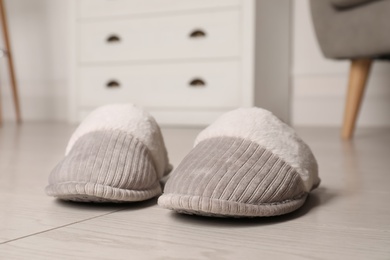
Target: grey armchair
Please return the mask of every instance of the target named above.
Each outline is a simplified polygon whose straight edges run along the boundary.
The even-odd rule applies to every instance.
[[[350,139],[353,135],[357,117],[373,59],[386,59],[390,58],[390,0],[311,0],[311,11],[318,42],[325,57],[333,59],[347,59],[351,60],[348,91],[342,133],[343,139]]]

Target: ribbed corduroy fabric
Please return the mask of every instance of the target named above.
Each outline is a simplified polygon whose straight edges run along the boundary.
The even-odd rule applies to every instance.
[[[45,189],[48,195],[57,197],[65,200],[103,202],[109,201],[113,202],[134,201],[146,200],[155,196],[161,194],[161,188],[151,156],[145,145],[130,134],[126,132],[118,130],[105,130],[87,133],[78,139],[67,156],[54,168],[49,178],[49,186]]]
[[[252,141],[233,137],[217,137],[202,141],[190,152],[172,174],[165,187],[164,194],[160,197],[158,202],[161,206],[181,212],[205,215],[228,216],[271,216],[284,214],[299,208],[304,202],[307,196],[302,180],[296,170],[279,157]]]

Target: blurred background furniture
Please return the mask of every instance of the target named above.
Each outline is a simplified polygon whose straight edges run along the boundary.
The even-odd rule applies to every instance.
[[[118,103],[131,102],[144,107],[154,115],[159,123],[178,125],[205,125],[211,123],[220,115],[229,110],[243,106],[248,107],[256,105],[271,110],[284,121],[289,122],[289,82],[290,18],[291,1],[257,0],[163,0],[154,1],[134,0],[79,0],[70,2],[71,26],[70,48],[71,52],[70,81],[70,113],[72,121],[79,121],[94,108],[109,103]]]
[[[336,59],[347,59],[351,60],[348,91],[345,110],[344,121],[342,129],[342,137],[349,140],[353,135],[359,110],[372,63],[373,60],[390,58],[390,1],[386,0],[311,0],[311,7],[312,17],[318,41],[323,53],[327,58]]]
[[[13,59],[12,55],[10,42],[9,38],[7,20],[5,6],[3,0],[0,0],[0,21],[2,29],[4,43],[5,45],[5,49],[2,53],[6,56],[7,60],[9,74],[11,85],[13,97],[14,107],[15,105],[16,121],[21,124],[21,115],[19,101],[17,86],[14,68]],[[2,124],[2,120],[1,99],[0,102],[0,125]]]

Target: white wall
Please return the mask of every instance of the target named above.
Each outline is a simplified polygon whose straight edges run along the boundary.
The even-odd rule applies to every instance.
[[[66,86],[67,70],[67,41],[66,37],[67,29],[67,1],[61,0],[5,0],[8,19],[11,42],[13,49],[13,53],[22,111],[22,116],[25,121],[40,120],[65,120],[67,116]],[[4,58],[0,63],[0,87],[2,95],[1,99],[4,119],[12,121],[15,118],[6,64]],[[0,46],[4,46],[1,41]]]
[[[310,14],[309,5],[307,0],[295,0],[293,12],[294,17],[293,34],[292,94],[292,120],[295,125],[319,125],[340,126],[343,118],[345,97],[347,89],[349,64],[349,61],[336,61],[324,59],[322,55],[316,40]],[[360,117],[358,123],[361,126],[390,126],[390,63],[382,62],[376,62],[373,67],[371,76],[369,80],[365,97],[362,104]]]
[[[5,0],[6,4],[17,75],[21,100],[23,118],[27,121],[36,120],[66,120],[67,114],[67,0]],[[307,0],[294,0],[293,11],[294,18],[293,29],[293,42],[292,51],[293,55],[292,74],[292,122],[296,125],[317,125],[340,126],[343,114],[349,64],[345,61],[335,61],[324,59],[319,49],[314,33]],[[390,125],[390,63],[376,62],[372,71],[358,124],[362,126],[369,126]],[[5,119],[13,120],[14,118],[9,82],[4,60],[0,64],[0,84]]]

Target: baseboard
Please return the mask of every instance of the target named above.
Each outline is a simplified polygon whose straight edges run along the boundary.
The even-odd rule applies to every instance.
[[[347,76],[336,74],[331,74],[327,75],[296,75],[293,79],[292,114],[292,121],[294,126],[341,126],[344,112],[344,107],[348,81]],[[390,78],[384,73],[375,73],[369,80],[357,124],[358,126],[369,127],[381,127],[390,126]]]
[[[22,121],[67,121],[67,102],[66,97],[58,96],[27,96],[21,95],[20,98],[21,113],[22,115]],[[11,97],[3,98],[1,102],[3,118],[6,121],[15,121],[15,113],[13,101]]]

